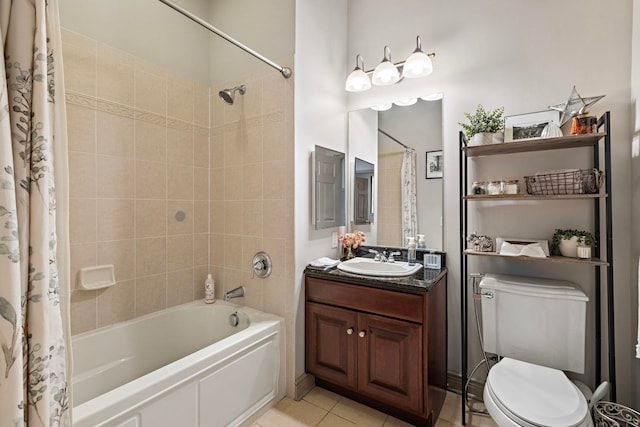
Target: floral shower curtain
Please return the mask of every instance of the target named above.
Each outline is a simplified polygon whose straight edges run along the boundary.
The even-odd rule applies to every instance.
[[[417,231],[417,193],[416,152],[412,149],[405,149],[401,170],[401,192],[402,214],[402,237],[403,247],[407,242],[407,237],[416,237]]]
[[[60,288],[57,261],[56,206],[57,202],[54,167],[66,163],[66,141],[59,125],[64,122],[64,103],[55,88],[61,89],[61,74],[53,72],[60,69],[59,29],[57,0],[1,0],[0,5],[0,30],[4,60],[0,67],[5,78],[0,80],[0,426],[67,426],[71,425],[67,381],[67,368],[65,336],[66,323],[63,319],[63,311],[68,304],[66,290]],[[67,279],[60,281],[68,286]]]

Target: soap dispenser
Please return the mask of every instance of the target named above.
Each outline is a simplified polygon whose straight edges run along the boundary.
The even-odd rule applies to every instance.
[[[411,265],[415,265],[416,259],[416,244],[415,239],[416,238],[407,236],[408,242],[408,250],[407,255],[408,265],[413,266]]]
[[[417,234],[417,248],[420,249],[424,249],[426,248],[426,244],[424,239],[424,235],[422,234]]]

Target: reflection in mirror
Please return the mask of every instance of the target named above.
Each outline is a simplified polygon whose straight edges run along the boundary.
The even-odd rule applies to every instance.
[[[363,160],[356,157],[354,165],[354,224],[358,225],[371,223],[373,220],[373,209],[372,211],[373,195],[374,164]]]
[[[329,149],[316,145],[314,153],[314,186],[315,190],[314,199],[315,210],[314,214],[315,222],[315,227],[317,230],[345,225],[345,154],[340,152]]]
[[[405,157],[415,158],[415,202],[416,234],[424,234],[427,249],[442,250],[443,179],[427,179],[426,168],[427,152],[442,150],[442,100],[430,101],[419,100],[414,105],[401,107],[394,105],[390,110],[377,112],[372,109],[357,110],[349,112],[349,167],[356,171],[356,157],[374,165],[374,176],[372,180],[372,214],[370,223],[361,222],[357,207],[357,195],[355,173],[351,175],[355,181],[349,185],[349,208],[348,217],[352,231],[356,229],[367,233],[367,245],[406,247],[404,232],[407,222],[403,226],[403,217],[407,217],[406,210],[403,206],[403,189],[407,189],[407,179],[401,176]],[[404,154],[415,150],[415,156]]]

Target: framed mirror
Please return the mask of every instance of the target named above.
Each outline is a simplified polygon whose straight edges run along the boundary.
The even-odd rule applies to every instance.
[[[345,154],[340,152],[316,145],[313,157],[313,181],[314,186],[313,197],[313,222],[316,230],[341,226],[345,226]]]
[[[426,248],[443,251],[443,218],[442,123],[442,99],[430,101],[419,99],[414,104],[406,106],[395,105],[383,112],[368,108],[349,112],[348,158],[349,174],[347,214],[350,231],[358,230],[367,233],[367,244],[373,246],[406,247],[403,220],[406,209],[403,205],[403,193],[407,187],[407,176],[414,175],[415,201],[413,210],[417,223],[414,227],[416,234],[425,234]],[[357,171],[365,163],[373,166],[370,201],[372,210],[367,217],[369,221],[364,220],[364,182]],[[406,174],[406,151],[414,151],[413,173]]]

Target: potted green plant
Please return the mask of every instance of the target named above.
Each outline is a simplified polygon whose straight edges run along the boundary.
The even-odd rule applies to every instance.
[[[596,243],[594,236],[589,231],[570,229],[556,229],[552,239],[551,250],[553,254],[561,254],[562,256],[577,258],[577,248],[580,243],[593,249],[595,247]]]
[[[493,110],[487,110],[479,103],[474,114],[468,113],[464,113],[465,117],[468,119],[469,123],[459,123],[467,140],[469,145],[482,145],[499,143],[503,142],[504,121],[503,119],[504,107],[497,108]]]

